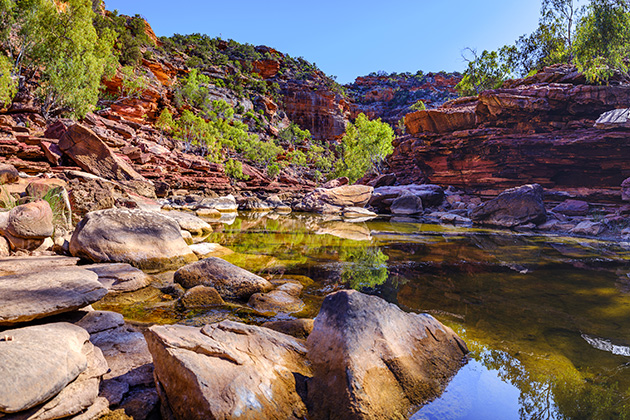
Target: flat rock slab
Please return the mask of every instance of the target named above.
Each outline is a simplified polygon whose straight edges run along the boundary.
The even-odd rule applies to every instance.
[[[9,340],[0,341],[0,413],[13,413],[29,409],[53,397],[79,376],[88,366],[87,354],[92,346],[89,341],[89,334],[82,328],[66,323],[56,323],[4,331],[3,333]]]
[[[235,252],[219,244],[215,243],[201,242],[203,243],[194,244],[189,246],[198,258],[202,259],[210,257],[221,257],[232,254]]]
[[[214,287],[223,298],[236,299],[248,299],[253,293],[264,292],[272,289],[272,285],[265,279],[219,258],[214,257],[210,257],[205,259],[185,266],[176,271],[174,277],[175,282],[181,284],[184,288],[189,289],[199,285]]]
[[[80,258],[61,256],[47,256],[43,257],[35,256],[26,256],[24,257],[10,257],[0,258],[0,276],[22,273],[30,273],[45,270],[55,270],[61,267],[69,267],[76,266]]]
[[[54,270],[17,274],[0,277],[0,326],[9,326],[82,308],[101,299],[107,294],[107,290],[99,282],[96,274],[78,267],[68,267]]]
[[[151,277],[139,269],[125,263],[114,263],[110,264],[97,264],[82,266],[87,270],[94,272],[98,275],[98,281],[106,287],[112,292],[126,292],[135,291],[147,286],[151,283]]]
[[[305,360],[306,349],[303,341],[265,328],[228,321],[223,321],[217,324],[207,325],[201,329],[183,326],[152,326],[146,334],[149,347],[154,359],[156,378],[164,392],[161,396],[164,406],[170,407],[176,419],[300,419],[306,417],[306,407],[297,391],[300,379],[310,376],[310,369]]]

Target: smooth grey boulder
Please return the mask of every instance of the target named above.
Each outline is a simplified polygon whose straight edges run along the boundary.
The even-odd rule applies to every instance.
[[[449,328],[443,325],[428,314],[405,313],[395,305],[388,303],[379,297],[366,295],[355,291],[344,290],[326,296],[314,323],[314,327],[307,340],[308,358],[312,365],[313,376],[308,385],[307,403],[311,419],[406,419],[412,406],[426,403],[440,394],[453,374],[463,365],[464,357],[468,351],[464,342]]]
[[[176,419],[198,420],[213,419],[270,419],[285,420],[306,418],[306,407],[297,390],[304,386],[303,380],[310,375],[310,369],[305,359],[306,349],[302,340],[265,328],[228,321],[223,321],[200,328],[181,326],[152,326],[145,335],[155,364],[155,375],[159,389],[164,389],[161,395],[163,406],[171,408]]]
[[[88,368],[88,353],[92,351],[92,345],[89,340],[89,334],[84,329],[68,323],[56,323],[3,331],[4,338],[0,343],[0,413],[15,413],[29,409],[48,400],[58,394]]]
[[[574,200],[570,199],[566,200],[557,206],[552,209],[553,212],[562,214],[570,216],[584,216],[588,214],[589,210],[589,205],[587,202],[580,200]]]
[[[192,235],[201,236],[206,235],[212,233],[212,227],[206,222],[200,218],[192,214],[184,212],[176,211],[170,211],[161,213],[175,220],[179,225],[181,230],[189,231]]]
[[[136,209],[115,208],[88,213],[77,226],[70,241],[70,253],[74,256],[80,257],[95,262],[117,262],[128,263],[138,268],[150,270],[166,270],[176,268],[197,259],[182,237],[178,223],[171,218],[159,213]]]
[[[223,298],[234,299],[247,299],[255,293],[264,292],[272,289],[272,285],[267,280],[217,257],[210,257],[185,266],[176,271],[174,275],[174,281],[180,284],[186,289],[190,289],[196,286],[201,285],[212,287],[216,289]]]
[[[547,216],[543,200],[543,188],[537,184],[530,184],[519,187],[506,190],[495,198],[484,203],[477,207],[471,212],[470,217],[474,223],[485,225],[510,228],[531,223],[540,224],[546,222]]]
[[[415,195],[409,194],[404,195],[400,196],[393,201],[390,208],[392,214],[397,215],[413,215],[422,213],[424,208],[423,203],[421,198]]]
[[[107,290],[99,282],[96,274],[78,267],[64,267],[52,270],[18,274],[0,277],[0,326],[11,326],[16,324],[75,310],[86,306],[99,300],[107,294]]]

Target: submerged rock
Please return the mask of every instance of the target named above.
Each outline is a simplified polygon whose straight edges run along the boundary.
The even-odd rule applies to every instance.
[[[300,283],[287,282],[278,287],[278,288],[267,293],[257,293],[251,296],[248,303],[255,310],[262,313],[292,313],[301,311],[304,307],[304,303],[299,297],[303,287]]]
[[[313,376],[308,385],[308,401],[309,413],[312,419],[381,419],[406,418],[410,408],[414,405],[422,404],[439,395],[452,375],[461,367],[465,355],[468,351],[466,345],[450,328],[446,327],[427,314],[406,313],[380,298],[353,291],[344,290],[327,296],[315,321],[314,328],[307,341],[308,357],[312,364]]]
[[[119,262],[128,263],[142,269],[154,269],[165,270],[179,267],[197,259],[182,237],[178,223],[173,219],[155,212],[133,209],[107,209],[90,213],[78,224],[70,242],[70,253],[75,256],[81,257],[94,262]]]
[[[306,415],[306,407],[298,391],[303,387],[303,378],[310,376],[310,370],[305,360],[306,347],[302,341],[266,328],[246,325],[230,321],[223,321],[217,324],[207,325],[201,329],[182,326],[152,326],[146,335],[155,366],[155,375],[159,389],[163,389],[161,395],[163,406],[171,409],[176,419],[198,420],[207,419],[303,419]]]
[[[141,270],[125,263],[113,263],[109,264],[96,264],[84,266],[82,267],[97,274],[99,282],[111,292],[128,292],[138,290],[149,285],[151,281],[151,277]]]
[[[200,285],[187,290],[179,300],[179,304],[186,309],[203,308],[211,306],[217,306],[225,304],[225,303],[215,288],[206,286]]]
[[[510,228],[530,223],[541,224],[545,222],[547,217],[543,199],[543,188],[537,184],[532,184],[506,190],[495,198],[482,204],[473,210],[470,215],[473,222],[485,225],[496,226]]]
[[[267,280],[217,257],[210,257],[205,259],[185,266],[176,271],[174,277],[175,282],[181,284],[184,288],[189,289],[199,285],[209,286],[215,288],[223,298],[234,299],[247,299],[254,293],[269,291],[273,287]]]

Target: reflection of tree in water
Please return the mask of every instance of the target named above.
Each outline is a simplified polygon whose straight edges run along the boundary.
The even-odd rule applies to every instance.
[[[529,372],[519,360],[502,351],[485,349],[480,352],[475,352],[474,358],[482,363],[487,369],[497,371],[500,378],[505,382],[510,383],[520,390],[519,403],[520,407],[519,414],[521,419],[551,420],[586,419],[593,420],[616,419],[630,419],[630,391],[620,392],[616,383],[609,383],[608,378],[595,377],[587,374],[586,378],[576,370],[573,365],[567,366],[561,362],[554,366],[551,360],[552,365],[540,372]]]
[[[339,259],[345,263],[341,273],[341,280],[349,285],[350,288],[358,290],[366,288],[373,288],[384,283],[388,277],[388,271],[386,263],[388,258],[378,247],[369,247],[365,245],[360,245],[355,247],[341,248],[339,256]]]

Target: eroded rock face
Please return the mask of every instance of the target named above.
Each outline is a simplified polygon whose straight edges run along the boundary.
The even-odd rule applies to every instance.
[[[162,402],[172,410],[175,418],[180,420],[213,419],[302,419],[306,414],[306,407],[298,392],[303,378],[310,376],[310,370],[305,361],[306,347],[302,341],[266,328],[246,325],[230,321],[224,321],[217,324],[207,325],[201,329],[182,326],[152,326],[146,334],[148,345],[154,360],[156,378],[163,391]]]
[[[476,124],[477,117],[475,111],[475,106],[470,106],[453,109],[437,110],[422,110],[405,115],[405,123],[408,133],[413,135],[424,132],[437,133],[443,133],[474,128]]]
[[[90,213],[78,224],[70,242],[70,251],[72,255],[84,258],[94,262],[119,262],[128,263],[138,268],[151,270],[156,269],[165,270],[179,267],[197,259],[182,237],[178,223],[174,220],[159,213],[134,209],[107,209]]]
[[[58,144],[60,149],[69,156],[84,170],[91,173],[107,179],[112,179],[120,181],[133,180],[143,180],[143,177],[136,172],[132,167],[116,156],[97,134],[88,128],[79,124],[75,124],[68,129],[61,137]]]
[[[621,189],[622,199],[625,201],[630,201],[630,178],[627,178],[627,179],[623,181],[621,185]]]
[[[355,291],[344,290],[327,296],[315,321],[314,328],[307,341],[308,357],[312,365],[313,377],[308,386],[308,399],[309,413],[313,419],[381,419],[406,418],[411,405],[421,404],[439,395],[451,376],[461,367],[467,348],[465,344],[454,332],[426,314],[409,314],[377,297],[365,295]]]
[[[88,332],[79,327],[66,323],[56,323],[11,330],[2,332],[11,340],[0,341],[0,413],[15,413],[33,409],[26,417],[36,419],[53,419],[75,414],[93,403],[97,396],[100,377],[107,371],[107,365],[103,358],[102,353],[90,343]],[[53,398],[42,407],[35,407]]]
[[[267,280],[217,257],[210,257],[185,266],[176,271],[174,277],[174,281],[180,284],[187,289],[202,285],[215,288],[222,297],[230,299],[247,299],[253,294],[270,290],[273,286]]]
[[[546,212],[543,201],[543,189],[540,185],[534,184],[506,190],[497,197],[484,203],[472,211],[471,218],[475,223],[486,225],[510,228],[531,223],[540,224],[546,222]]]
[[[57,267],[37,272],[28,272],[0,277],[0,326],[9,326],[74,310],[84,307],[99,300],[107,294],[107,290],[98,282],[96,274],[78,267]]]

